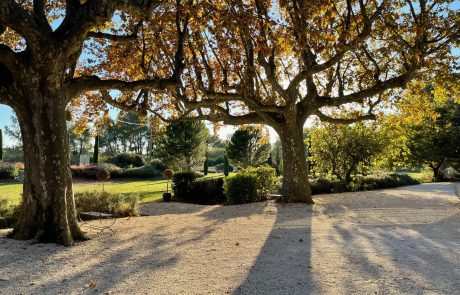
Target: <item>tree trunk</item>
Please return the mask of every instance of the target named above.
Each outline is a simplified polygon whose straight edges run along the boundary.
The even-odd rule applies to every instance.
[[[308,179],[308,169],[307,165],[304,140],[303,139],[303,124],[285,124],[278,132],[282,143],[283,159],[283,175],[282,196],[281,202],[299,202],[313,204],[310,185]]]
[[[440,164],[436,165],[430,165],[431,170],[432,168],[433,174],[433,181],[435,182],[439,182],[443,181],[443,175],[441,170],[442,164],[441,162]]]
[[[20,123],[24,146],[25,174],[21,212],[17,223],[11,235],[12,238],[24,240],[34,238],[41,242],[55,242],[69,246],[78,240],[84,240],[85,238],[78,225],[77,221],[70,168],[69,153],[69,145],[65,114],[65,100],[59,98],[37,97],[22,106],[17,112]]]

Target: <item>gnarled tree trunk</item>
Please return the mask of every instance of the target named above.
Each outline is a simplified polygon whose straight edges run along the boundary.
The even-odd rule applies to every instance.
[[[282,144],[283,156],[283,173],[282,196],[281,202],[299,202],[313,204],[310,185],[308,179],[308,169],[305,150],[306,148],[303,137],[303,122],[298,122],[292,119],[292,122],[287,121],[287,123],[282,125],[281,128],[276,128]]]
[[[37,96],[30,100],[23,99],[24,104],[16,109],[22,132],[24,148],[25,172],[22,207],[18,222],[10,236],[17,239],[36,239],[42,242],[55,242],[66,245],[71,245],[77,240],[81,240],[85,238],[78,226],[73,193],[69,156],[69,143],[65,115],[66,100],[55,93],[44,96],[40,93],[36,93]]]

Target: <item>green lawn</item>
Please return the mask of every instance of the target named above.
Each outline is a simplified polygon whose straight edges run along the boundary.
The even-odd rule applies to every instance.
[[[104,186],[106,191],[112,193],[137,193],[139,196],[142,203],[157,201],[162,198],[162,193],[166,191],[167,180],[163,179],[152,180],[138,179],[121,179],[119,180],[114,180],[106,182]],[[20,196],[22,192],[22,184],[14,183],[0,183],[0,199],[9,199],[13,204],[18,204],[20,200]],[[83,182],[83,183],[74,183],[74,192],[97,191],[103,191],[103,186],[101,182]],[[211,173],[205,177],[215,177],[222,176],[222,173]],[[170,181],[169,185],[171,185]]]

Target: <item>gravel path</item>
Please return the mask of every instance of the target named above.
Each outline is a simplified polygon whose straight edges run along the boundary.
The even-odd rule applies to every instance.
[[[283,205],[267,202],[237,206],[204,206],[175,203],[150,203],[142,208],[145,217],[117,220],[115,234],[92,234],[93,240],[69,248],[48,244],[36,244],[0,238],[0,294],[460,294],[460,201],[453,195],[452,184],[431,184],[369,192],[324,195],[316,197],[314,206],[298,204]]]

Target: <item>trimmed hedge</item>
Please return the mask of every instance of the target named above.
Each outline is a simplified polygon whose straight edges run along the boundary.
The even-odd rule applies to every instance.
[[[224,182],[223,178],[208,178],[204,179],[197,179],[189,183],[187,194],[183,195],[181,199],[186,202],[197,204],[215,204],[224,203],[226,200],[223,187]]]
[[[257,176],[253,174],[241,173],[237,174],[226,178],[224,182],[224,190],[229,204],[241,204],[254,202],[261,201],[258,196],[257,191]]]
[[[142,156],[137,154],[129,153],[121,153],[107,159],[105,162],[110,163],[122,168],[141,167],[145,165],[145,162]]]
[[[261,166],[256,168],[252,167],[247,168],[242,172],[256,175],[257,179],[257,193],[260,199],[267,198],[269,194],[273,192],[276,189],[278,181],[275,169],[271,167],[267,166]]]
[[[215,168],[216,172],[224,172],[224,168],[225,164],[224,163],[220,163],[220,164],[215,165]],[[233,167],[230,163],[229,166],[229,172],[233,172],[234,170],[234,165]]]
[[[224,182],[224,188],[228,204],[238,204],[262,201],[266,200],[269,194],[275,190],[277,186],[277,180],[276,171],[273,167],[263,166],[262,167],[254,168],[251,167],[244,170],[231,177],[227,177]]]
[[[141,167],[123,169],[113,164],[107,163],[102,163],[98,165],[76,166],[71,166],[72,175],[77,178],[92,179],[97,179],[97,172],[100,170],[107,170],[110,174],[110,179],[119,178],[148,178],[161,177],[164,169],[164,165],[160,162],[154,160]]]
[[[200,177],[200,176],[201,175],[196,172],[192,171],[179,171],[174,174],[172,181],[173,182],[172,186],[174,193],[175,198],[184,199],[186,198],[190,188],[190,183],[194,181],[196,179]]]

